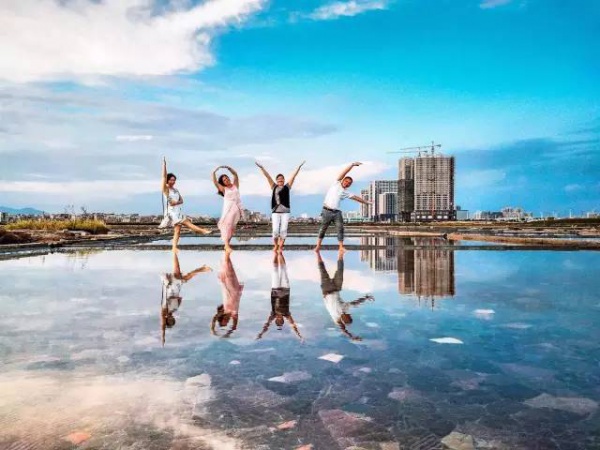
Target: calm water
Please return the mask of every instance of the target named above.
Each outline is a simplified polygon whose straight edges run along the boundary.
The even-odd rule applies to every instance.
[[[599,253],[589,252],[451,251],[433,248],[410,250],[392,248],[347,253],[341,262],[335,252],[322,252],[322,265],[313,252],[290,251],[274,265],[272,252],[234,252],[228,265],[220,252],[180,252],[178,262],[169,251],[101,251],[84,254],[60,254],[0,261],[0,358],[0,448],[66,449],[81,441],[82,448],[131,449],[195,448],[312,449],[436,449],[452,431],[466,435],[481,449],[600,449],[600,334]],[[239,311],[237,327],[210,325],[220,305]],[[186,281],[171,276],[177,262]],[[277,327],[273,309],[283,317],[283,327]],[[213,272],[192,272],[206,264]],[[272,305],[272,286],[278,288]]]

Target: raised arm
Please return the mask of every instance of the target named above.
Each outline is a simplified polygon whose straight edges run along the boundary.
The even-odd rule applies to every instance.
[[[239,188],[239,177],[237,173],[232,167],[228,166],[222,166],[225,168],[229,170],[232,174],[234,178],[233,180],[233,184],[238,188]]]
[[[162,166],[162,172],[161,191],[166,195],[168,195],[167,180],[167,172],[166,159],[167,158],[163,157]]]
[[[219,184],[217,178],[216,174],[219,168],[223,167],[222,166],[218,166],[213,172],[212,175],[212,179],[215,186],[220,193],[224,192],[224,187]]]
[[[348,302],[348,304],[355,307],[360,305],[366,301],[369,300],[369,301],[373,301],[375,300],[373,296],[369,294],[366,295],[350,302]]]
[[[297,175],[302,167],[305,163],[305,161],[303,161],[298,167],[295,171],[290,178],[288,182],[288,186],[291,188],[295,180]]]
[[[353,162],[344,169],[340,174],[337,179],[339,181],[343,180],[343,179],[352,169],[354,167],[358,166],[362,164],[361,162]]]
[[[263,165],[262,166],[259,162],[255,162],[255,163],[259,168],[267,180],[269,184],[271,189],[273,189],[275,185],[275,183],[270,175],[266,170]]]

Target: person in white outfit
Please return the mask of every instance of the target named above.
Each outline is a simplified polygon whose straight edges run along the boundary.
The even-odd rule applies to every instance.
[[[166,159],[163,157],[161,187],[166,203],[166,207],[163,219],[158,228],[174,227],[173,244],[173,250],[176,250],[179,242],[181,231],[183,225],[199,234],[208,234],[212,231],[199,227],[193,224],[189,218],[184,215],[181,206],[184,201],[180,193],[175,187],[177,177],[172,173],[167,173]]]
[[[161,339],[163,347],[165,343],[165,334],[166,328],[171,328],[175,325],[176,321],[173,313],[177,311],[180,306],[182,301],[181,290],[183,284],[190,280],[198,274],[204,272],[213,271],[209,266],[204,265],[186,274],[182,274],[177,253],[173,251],[173,273],[166,273],[161,275],[162,287],[161,310]]]
[[[345,199],[349,198],[363,204],[371,204],[372,202],[366,200],[361,197],[350,193],[347,189],[353,184],[353,178],[347,175],[353,168],[363,163],[355,162],[345,168],[340,174],[335,182],[329,189],[324,200],[321,215],[321,225],[316,246],[315,251],[320,251],[322,243],[328,228],[333,221],[335,223],[340,252],[346,251],[343,245],[344,237],[344,226],[342,214],[340,207],[340,202]]]
[[[275,254],[273,262],[272,280],[271,287],[271,312],[261,331],[258,335],[256,339],[261,339],[268,330],[274,320],[278,330],[282,329],[286,319],[295,333],[302,343],[304,341],[299,331],[298,326],[295,322],[290,311],[290,287],[286,264],[283,254],[279,252]]]
[[[273,251],[283,251],[284,244],[286,239],[290,214],[290,191],[299,172],[305,162],[304,160],[298,167],[292,175],[288,183],[285,182],[285,178],[282,174],[278,174],[274,181],[262,164],[255,162],[267,180],[272,191],[271,203],[272,219],[272,233],[274,245]]]
[[[344,267],[343,252],[338,253],[337,268],[333,278],[330,277],[319,252],[317,252],[318,265],[321,277],[321,287],[325,305],[331,317],[334,322],[346,336],[353,340],[360,341],[361,337],[353,335],[347,328],[353,321],[350,312],[350,307],[357,307],[367,300],[374,301],[374,297],[368,294],[355,300],[350,302],[346,302],[342,300],[340,293],[342,291]]]

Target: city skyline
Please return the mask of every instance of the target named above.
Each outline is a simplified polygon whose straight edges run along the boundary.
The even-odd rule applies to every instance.
[[[168,157],[169,169],[178,175],[186,213],[216,215],[222,206],[209,179],[213,168],[224,163],[235,167],[241,175],[243,204],[250,210],[267,211],[270,191],[253,164],[256,158],[271,171],[288,175],[302,159],[308,160],[294,187],[293,213],[316,215],[328,186],[347,162],[364,161],[352,174],[356,181],[350,190],[357,194],[373,180],[396,180],[398,159],[387,152],[435,141],[441,143],[443,154],[457,158],[455,203],[470,211],[495,210],[516,204],[535,214],[556,212],[559,216],[600,209],[600,104],[600,50],[592,44],[600,39],[600,5],[591,0],[569,6],[558,0],[370,1],[309,0],[298,6],[278,0],[153,1],[149,0],[57,2],[8,0],[0,4],[0,47],[6,56],[0,63],[0,178],[0,205],[60,212],[70,203],[90,210],[160,214],[160,162],[163,155]],[[343,202],[344,210],[357,208],[350,202]]]

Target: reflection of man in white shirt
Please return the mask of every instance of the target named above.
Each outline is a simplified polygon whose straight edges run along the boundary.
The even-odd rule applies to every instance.
[[[344,227],[342,214],[340,209],[340,202],[345,199],[349,198],[364,204],[372,203],[362,198],[362,197],[351,194],[347,189],[352,185],[353,179],[347,175],[354,167],[363,164],[359,162],[354,162],[348,166],[341,172],[336,181],[329,189],[324,200],[321,216],[321,226],[319,232],[318,239],[315,251],[319,251],[321,247],[322,241],[328,228],[333,221],[336,227],[339,249],[341,252],[345,250],[343,245],[344,235]]]
[[[319,270],[321,275],[321,287],[325,305],[334,322],[340,329],[345,334],[353,340],[361,340],[360,336],[355,336],[347,330],[347,326],[353,322],[352,317],[349,312],[351,307],[357,307],[365,301],[374,299],[370,294],[350,302],[346,302],[342,300],[340,293],[342,289],[344,267],[343,254],[340,252],[337,262],[337,269],[332,279],[329,275],[319,252],[317,253]]]

